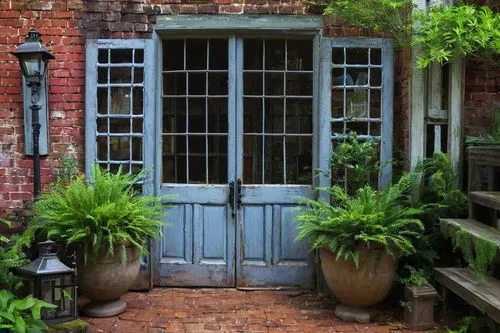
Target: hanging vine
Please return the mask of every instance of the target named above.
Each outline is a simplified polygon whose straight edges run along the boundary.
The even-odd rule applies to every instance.
[[[466,262],[476,273],[479,279],[484,279],[485,276],[488,270],[489,265],[493,262],[497,254],[497,251],[500,250],[500,245],[480,237],[476,236],[454,224],[452,224],[442,220],[440,223],[441,231],[444,237],[452,240],[454,250],[460,249]]]

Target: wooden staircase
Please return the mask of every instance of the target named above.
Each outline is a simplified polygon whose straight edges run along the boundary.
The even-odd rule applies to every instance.
[[[468,152],[469,169],[468,180],[469,219],[450,219],[446,218],[440,219],[441,222],[453,227],[458,227],[475,237],[480,237],[500,246],[500,145],[490,147],[469,147]],[[460,268],[452,267],[435,269],[435,280],[443,286],[443,299],[445,306],[449,290],[492,318],[500,324],[500,269],[499,265],[496,265],[493,276],[487,276],[483,279],[479,280],[476,273],[469,268]]]

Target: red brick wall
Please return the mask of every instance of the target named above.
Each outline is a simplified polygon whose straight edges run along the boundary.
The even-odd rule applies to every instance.
[[[464,114],[465,126],[465,135],[477,135],[477,134],[491,131],[493,123],[493,108],[500,109],[500,66],[494,67],[476,63],[469,59],[466,69],[465,94]]]
[[[23,201],[32,199],[32,160],[24,155],[23,105],[22,99],[21,74],[17,59],[9,53],[24,40],[29,28],[34,27],[40,31],[43,41],[57,58],[49,64],[50,137],[49,156],[41,160],[41,176],[43,185],[49,183],[54,177],[56,168],[60,166],[60,158],[65,155],[75,156],[79,161],[83,161],[84,115],[84,39],[80,29],[82,1],[78,0],[51,1],[35,0],[0,0],[0,216],[11,213],[11,209],[23,206]]]

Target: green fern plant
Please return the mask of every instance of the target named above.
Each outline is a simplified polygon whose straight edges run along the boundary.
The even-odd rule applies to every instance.
[[[142,253],[146,253],[148,238],[158,238],[161,234],[164,226],[162,198],[154,196],[142,196],[134,190],[134,186],[143,178],[144,174],[132,175],[124,172],[120,169],[115,173],[101,170],[99,166],[95,165],[92,170],[91,182],[87,182],[82,174],[66,184],[62,183],[52,188],[49,192],[42,195],[36,202],[34,208],[34,218],[25,232],[24,237],[28,239],[51,239],[68,248],[79,248],[82,252],[86,262],[89,256],[93,257],[98,256],[102,249],[108,255],[113,255],[115,250],[119,248],[122,255],[122,261],[126,261],[126,245],[130,244],[138,248]]]
[[[481,146],[496,145],[500,145],[500,109],[494,109],[494,123],[491,133],[482,133],[477,136],[466,136],[465,143],[470,146]]]
[[[387,254],[398,257],[416,252],[412,241],[420,237],[424,230],[424,226],[417,217],[424,212],[424,207],[415,206],[415,195],[419,176],[413,172],[402,176],[398,182],[381,191],[376,190],[368,186],[361,187],[354,196],[349,196],[342,187],[334,186],[323,190],[329,191],[333,202],[305,199],[301,201],[305,206],[296,217],[298,224],[298,240],[306,239],[310,241],[311,249],[327,248],[335,255],[337,259],[342,258],[346,261],[353,260],[356,266],[358,266],[360,248],[382,248]]]

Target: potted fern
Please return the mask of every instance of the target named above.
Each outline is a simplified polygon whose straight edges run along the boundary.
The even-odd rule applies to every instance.
[[[383,190],[378,190],[368,185],[370,172],[359,172],[365,162],[366,154],[359,154],[361,149],[367,149],[376,143],[368,143],[365,148],[361,148],[354,134],[350,135],[346,141],[336,149],[333,155],[337,161],[350,161],[346,167],[356,170],[358,175],[365,175],[365,184],[360,186],[354,194],[350,194],[343,188],[336,185],[322,190],[328,191],[331,201],[302,199],[304,207],[297,216],[298,228],[298,239],[310,240],[311,248],[319,250],[322,270],[327,284],[336,298],[344,305],[356,307],[368,307],[384,299],[390,290],[392,284],[398,257],[416,252],[412,241],[421,236],[424,227],[418,217],[424,210],[415,204],[419,181],[419,175],[415,173],[405,174],[395,183]],[[356,163],[356,156],[360,156]],[[357,182],[362,178],[357,177]]]
[[[124,172],[120,169],[115,173],[103,171],[96,164],[92,170],[91,182],[87,182],[82,174],[68,181],[55,184],[48,193],[43,194],[36,202],[34,208],[34,219],[25,232],[25,238],[50,239],[65,247],[67,251],[76,251],[77,257],[79,291],[92,300],[81,310],[84,314],[96,317],[104,317],[118,314],[126,310],[126,305],[120,298],[128,289],[134,281],[139,271],[141,254],[146,253],[148,238],[159,238],[163,225],[163,208],[159,197],[140,195],[134,188],[143,177],[143,173],[134,176]]]

